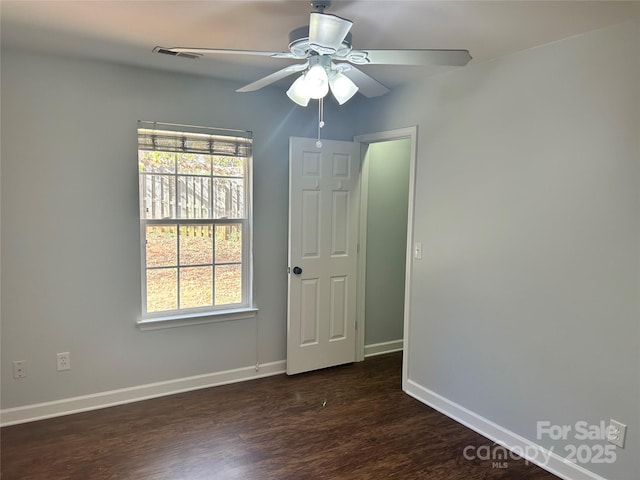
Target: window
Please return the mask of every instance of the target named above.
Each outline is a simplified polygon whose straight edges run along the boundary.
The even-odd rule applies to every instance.
[[[225,312],[251,307],[251,150],[252,144],[251,133],[140,121],[138,125],[138,156],[142,266],[143,318],[168,317]]]

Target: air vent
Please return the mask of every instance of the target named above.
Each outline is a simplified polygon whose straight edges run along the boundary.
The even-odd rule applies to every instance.
[[[197,59],[201,56],[200,55],[191,53],[180,52],[176,52],[169,49],[157,46],[153,50],[154,52],[167,55],[192,59]]]

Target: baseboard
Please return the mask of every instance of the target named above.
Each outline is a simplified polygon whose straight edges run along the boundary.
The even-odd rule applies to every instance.
[[[364,354],[365,358],[373,356],[378,355],[395,352],[403,350],[403,339],[368,345],[365,345],[364,349]]]
[[[490,440],[549,472],[565,480],[607,480],[575,463],[569,461],[547,449],[461,406],[422,386],[409,379],[406,383],[407,387],[405,392],[416,399],[482,435]]]
[[[259,365],[259,371],[253,366],[160,382],[127,388],[68,398],[55,401],[0,410],[0,426],[6,426],[88,411],[194,390],[239,382],[285,373],[286,369],[286,360]]]

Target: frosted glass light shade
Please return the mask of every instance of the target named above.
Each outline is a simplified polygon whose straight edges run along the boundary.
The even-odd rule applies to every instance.
[[[329,88],[329,81],[327,73],[322,65],[318,64],[312,66],[306,74],[304,82],[307,93],[311,98],[316,99],[322,98],[327,95]]]
[[[306,107],[308,104],[311,98],[307,90],[305,80],[305,76],[303,75],[296,79],[286,93],[289,98],[296,103],[301,106]]]
[[[331,91],[340,105],[342,105],[356,94],[359,88],[354,82],[345,75],[340,72],[335,72],[329,81]]]

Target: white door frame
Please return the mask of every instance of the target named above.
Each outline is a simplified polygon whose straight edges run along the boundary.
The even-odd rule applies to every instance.
[[[409,178],[407,237],[405,279],[403,351],[403,389],[406,383],[407,375],[407,363],[409,343],[410,295],[411,288],[413,245],[414,204],[415,190],[415,177],[417,158],[417,126],[355,136],[354,141],[362,144],[361,153],[363,162],[366,147],[370,144],[402,139],[411,139],[411,144]],[[359,249],[357,305],[356,360],[360,361],[364,360],[365,334],[365,319],[366,243],[368,192],[368,163],[363,163],[360,182],[361,186],[360,220],[359,225]]]

